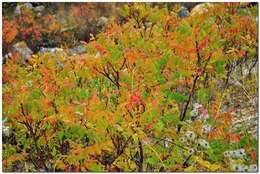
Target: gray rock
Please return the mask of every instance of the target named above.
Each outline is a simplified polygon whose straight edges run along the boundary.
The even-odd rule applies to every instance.
[[[2,130],[4,135],[8,137],[10,136],[11,132],[10,127],[6,126],[3,125]]]
[[[63,51],[63,49],[61,48],[55,48],[57,47],[53,48],[49,48],[41,47],[39,52],[42,53],[47,53],[48,52],[53,53]]]
[[[37,17],[41,17],[42,15],[42,13],[38,12],[37,15]]]
[[[108,22],[108,18],[106,17],[102,16],[98,18],[97,25],[99,27],[104,27],[107,23]]]
[[[83,54],[87,52],[86,49],[87,48],[83,45],[79,45],[75,47],[71,49],[70,48],[68,52],[70,56],[71,55]]]
[[[28,2],[23,5],[29,9],[33,9],[33,7],[31,3]]]
[[[17,5],[14,13],[17,15],[21,15],[21,6],[19,5]]]
[[[5,54],[2,60],[3,60],[3,63],[5,63],[7,59],[8,59],[12,57],[12,53],[9,52],[8,54]]]
[[[198,14],[203,14],[208,12],[208,9],[214,6],[214,3],[203,3],[196,5],[191,11],[191,16]]]
[[[21,5],[17,5],[14,13],[17,15],[21,15],[21,7],[25,7],[29,9],[33,9],[33,7],[31,3],[25,3]]]
[[[36,6],[34,9],[34,11],[38,12],[42,12],[45,8],[42,4],[41,6]]]
[[[188,16],[189,16],[189,12],[187,8],[185,7],[181,7],[180,12],[179,10],[178,15],[180,18],[184,18]]]
[[[19,42],[13,45],[13,51],[21,55],[22,57],[21,56],[22,60],[22,63],[26,63],[30,58],[33,53],[31,49],[26,46],[28,45],[24,42]]]

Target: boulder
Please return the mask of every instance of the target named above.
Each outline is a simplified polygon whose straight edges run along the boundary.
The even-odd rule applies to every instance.
[[[28,3],[22,4],[29,9],[33,9],[33,7],[31,3],[27,2]]]
[[[42,53],[47,53],[45,52],[54,53],[63,51],[63,49],[62,48],[58,48],[54,47],[56,48],[51,48],[41,47],[39,52]]]
[[[27,44],[23,41],[21,42],[19,42],[13,45],[12,50],[15,53],[19,53],[17,54],[21,55],[21,60],[24,65],[29,59],[30,59],[32,54],[33,54],[32,50],[29,48],[28,48]]]
[[[11,127],[5,126],[3,124],[2,131],[4,136],[9,137],[11,133],[10,128]]]
[[[190,11],[197,5],[202,3],[200,2],[180,2],[179,4],[184,7],[188,9]]]
[[[42,4],[41,6],[38,6],[34,7],[34,11],[38,12],[42,12],[45,8]]]
[[[107,24],[108,20],[108,18],[103,16],[102,16],[98,18],[97,23],[98,28],[99,27],[103,27]]]
[[[178,15],[180,18],[184,18],[188,16],[189,16],[189,10],[185,7],[181,7],[179,13],[178,11]]]
[[[202,3],[200,4],[195,6],[191,11],[191,16],[198,14],[201,15],[199,14],[207,13],[209,8],[213,7],[215,5],[212,3]]]

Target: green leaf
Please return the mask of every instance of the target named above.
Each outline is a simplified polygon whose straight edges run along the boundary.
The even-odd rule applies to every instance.
[[[24,105],[25,111],[26,113],[30,113],[31,112],[33,107],[32,104],[33,103],[25,103]]]
[[[189,23],[185,21],[186,22],[184,22],[178,27],[177,27],[176,31],[179,33],[190,35],[192,34],[192,30]]]
[[[118,10],[119,14],[123,16],[123,17],[127,17],[129,14],[129,7],[126,5],[125,5]]]
[[[57,131],[56,137],[57,135],[57,139],[61,142],[62,142],[65,136],[65,133],[63,131],[59,131],[58,133]]]
[[[116,47],[112,49],[111,59],[113,63],[117,62],[120,58],[122,54],[122,52],[120,48],[118,47]]]
[[[138,138],[138,134],[136,133],[132,135],[133,140],[135,144],[137,144],[139,140]]]
[[[40,89],[39,89],[35,90],[35,91],[31,93],[32,98],[35,99],[40,99],[40,97],[42,93]]]
[[[206,149],[208,150],[204,152],[208,155],[208,156],[210,160],[210,161],[215,162],[217,162],[219,158],[218,159],[219,155],[219,154],[216,155],[212,149],[213,148],[208,148],[210,149]]]
[[[145,42],[143,38],[139,38],[141,39],[136,40],[135,45],[137,48],[141,48],[145,47]]]
[[[172,154],[172,158],[171,159],[177,163],[183,163],[183,158],[182,158],[180,149],[176,147],[176,148],[173,149]]]
[[[172,80],[177,80],[181,78],[181,73],[179,72],[175,72],[172,76]]]
[[[148,99],[149,95],[149,92],[145,91],[142,93],[142,96],[145,100]]]
[[[217,73],[219,74],[223,74],[225,71],[225,61],[223,60],[219,61],[216,61],[215,64],[215,68]]]
[[[177,93],[170,93],[168,97],[170,100],[174,100],[178,102],[185,102],[183,101],[187,100],[187,96],[181,94],[176,92]]]
[[[156,165],[159,161],[159,160],[156,156],[155,154],[154,156],[150,157],[147,159],[147,163],[148,163],[152,165]]]
[[[165,123],[172,123],[174,127],[176,125],[177,125],[179,121],[179,117],[176,115],[169,113],[166,114],[161,117],[161,120]]]
[[[156,78],[159,83],[162,84],[166,82],[167,82],[164,76],[162,76],[164,75],[160,73],[156,73]]]
[[[158,131],[162,131],[163,130],[165,126],[163,122],[159,120],[155,126],[155,129]]]
[[[159,59],[155,65],[156,68],[159,72],[161,70],[166,66],[167,62],[167,58],[166,57],[162,57],[164,58]]]
[[[101,172],[105,171],[104,166],[100,164],[96,163],[94,163],[90,165],[89,170],[91,170],[93,172]]]
[[[247,143],[248,142],[248,138],[247,137],[243,137],[243,139],[242,137],[239,143],[240,147],[244,147]]]
[[[253,148],[256,150],[258,149],[258,143],[257,139],[253,139],[251,143]]]
[[[81,100],[82,99],[89,97],[90,93],[88,89],[79,89],[78,94]]]
[[[204,103],[207,103],[210,98],[210,90],[208,89],[201,89],[197,91],[197,95],[198,99]]]

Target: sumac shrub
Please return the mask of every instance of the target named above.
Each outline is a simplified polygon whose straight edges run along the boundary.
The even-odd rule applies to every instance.
[[[228,87],[225,83],[227,76],[226,64],[246,57],[249,61],[257,57],[256,51],[257,45],[257,27],[255,7],[245,8],[243,13],[240,12],[240,5],[231,3],[216,3],[206,8],[203,13],[196,13],[184,18],[178,17],[178,6],[172,9],[153,7],[149,4],[137,3],[131,3],[119,9],[118,13],[128,20],[122,25],[111,22],[106,31],[101,33],[96,37],[92,37],[90,42],[86,46],[88,51],[87,55],[67,57],[61,54],[53,54],[33,55],[26,67],[9,58],[3,68],[3,116],[4,120],[3,159],[3,171],[63,171],[67,172],[82,171],[126,171],[153,172],[238,171],[257,171],[257,140],[245,131],[241,133],[231,131],[233,111],[232,107],[225,110],[221,109]]]

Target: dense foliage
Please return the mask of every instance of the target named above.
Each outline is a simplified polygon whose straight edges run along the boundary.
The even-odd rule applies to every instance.
[[[195,13],[185,18],[178,17],[178,5],[172,9],[152,7],[148,4],[135,3],[123,6],[119,11],[120,15],[127,20],[122,24],[111,22],[105,32],[100,33],[96,38],[92,37],[86,47],[88,54],[68,57],[63,54],[53,54],[49,53],[33,55],[27,65],[21,64],[19,55],[8,60],[3,66],[3,117],[4,121],[3,154],[3,167],[4,171],[165,171],[257,171],[257,140],[251,136],[246,131],[238,133],[230,130],[234,108],[221,109],[222,103],[228,91],[228,81],[231,64],[238,61],[247,62],[257,58],[257,7],[242,8],[239,4],[231,3],[219,3],[206,7],[206,13]],[[14,24],[4,20],[4,44],[12,41],[18,32]],[[37,30],[43,29],[32,24],[31,28],[25,27],[21,35],[28,33],[33,39],[37,39]],[[51,27],[50,31],[56,36],[52,24],[41,24]]]

